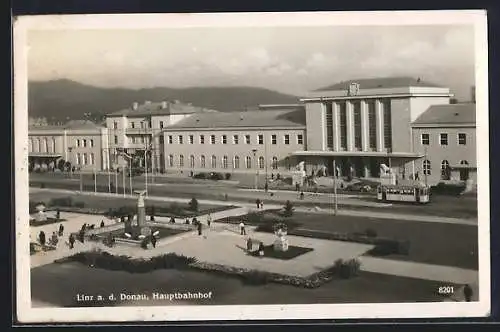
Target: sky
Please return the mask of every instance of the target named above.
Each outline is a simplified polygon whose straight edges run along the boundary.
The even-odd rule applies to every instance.
[[[413,76],[450,87],[459,99],[469,99],[471,87],[474,83],[474,31],[472,26],[428,25],[424,26],[335,26],[295,27],[181,28],[129,30],[31,30],[28,35],[28,80],[44,81],[58,79],[68,79],[87,84],[103,87],[147,88],[152,87],[234,86],[248,86],[261,87],[301,96],[310,91],[344,80],[375,77],[402,76]]]

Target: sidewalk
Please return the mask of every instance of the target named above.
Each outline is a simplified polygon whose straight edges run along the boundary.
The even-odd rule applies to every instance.
[[[395,213],[368,211],[361,211],[345,209],[339,209],[336,215],[349,216],[353,216],[397,220],[404,220],[424,222],[431,222],[470,225],[477,226],[477,220],[441,217],[422,215],[418,215]],[[36,188],[30,188],[31,193],[45,191],[62,193],[108,197],[123,197],[123,195],[118,194],[83,192],[61,189],[54,189],[48,188],[44,189]],[[203,199],[198,200],[200,204],[219,205],[233,205],[248,208],[252,210],[256,210],[255,203],[231,201],[203,200]],[[155,201],[172,202],[187,203],[191,200],[187,198],[148,196],[145,201]],[[302,207],[296,207],[294,211],[309,213],[334,214],[333,209],[310,208]],[[273,209],[281,209],[284,207],[278,204],[264,203],[264,210]],[[128,195],[127,198],[136,197]]]

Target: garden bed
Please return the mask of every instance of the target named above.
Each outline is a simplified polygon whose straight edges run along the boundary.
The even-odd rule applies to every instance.
[[[66,221],[66,219],[58,218],[60,219],[55,218],[47,217],[47,220],[43,221],[31,220],[29,221],[29,225],[33,227],[37,227],[46,225],[58,223]]]
[[[295,246],[289,246],[287,251],[278,251],[274,250],[274,245],[268,245],[264,247],[264,255],[260,257],[259,250],[254,251],[249,254],[256,257],[268,258],[272,258],[284,260],[289,260],[312,251],[315,249]]]

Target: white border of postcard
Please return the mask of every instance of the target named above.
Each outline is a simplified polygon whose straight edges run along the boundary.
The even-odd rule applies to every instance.
[[[428,318],[461,317],[483,317],[490,314],[490,296],[489,167],[488,101],[488,67],[486,11],[417,11],[412,12],[326,12],[270,13],[184,14],[90,15],[36,16],[18,17],[14,23],[14,82],[15,99],[14,126],[15,138],[16,230],[17,312],[19,321],[25,323],[48,322],[105,322],[140,321],[199,321],[224,320],[319,319]],[[449,24],[469,24],[475,26],[475,47],[477,118],[477,164],[482,165],[478,170],[478,192],[479,276],[479,302],[469,302],[344,304],[273,305],[189,306],[189,311],[183,306],[154,307],[31,308],[29,239],[28,210],[28,181],[27,162],[28,158],[27,139],[28,118],[27,85],[27,31],[34,29],[141,29],[192,27],[307,26],[335,25],[339,26],[374,25],[444,25]]]

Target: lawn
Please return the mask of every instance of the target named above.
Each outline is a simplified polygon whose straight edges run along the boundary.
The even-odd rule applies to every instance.
[[[309,252],[314,250],[311,248],[307,248],[295,246],[289,246],[288,251],[278,251],[274,250],[274,245],[268,245],[264,247],[264,256],[260,256],[258,250],[251,252],[251,256],[262,257],[280,259],[284,260],[288,260],[292,259]]]
[[[410,242],[409,255],[395,255],[383,256],[386,258],[403,260],[473,269],[478,269],[478,235],[476,226],[468,225],[386,219],[351,216],[335,216],[330,214],[310,213],[312,214],[295,212],[292,217],[285,219],[287,223],[293,227],[324,232],[353,233],[363,233],[369,229],[374,231],[378,237]],[[272,224],[275,220],[273,212],[266,212],[266,221]],[[234,221],[241,220],[240,216]],[[250,221],[245,222],[250,225]]]
[[[443,285],[439,282],[362,272],[357,278],[342,280],[334,280],[316,289],[308,289],[276,284],[257,286],[243,284],[239,279],[196,271],[163,270],[145,274],[133,274],[120,271],[111,271],[91,268],[79,263],[67,263],[42,266],[31,270],[31,285],[32,299],[64,307],[89,306],[110,306],[131,305],[135,303],[105,302],[98,303],[77,303],[76,294],[102,295],[106,298],[112,293],[116,295],[121,293],[136,294],[150,294],[154,292],[166,293],[177,292],[213,292],[212,299],[194,300],[188,303],[180,303],[173,301],[147,301],[134,304],[145,305],[199,304],[219,305],[258,304],[303,304],[326,303],[373,303],[428,302],[440,301],[444,298],[437,294],[438,287]]]

